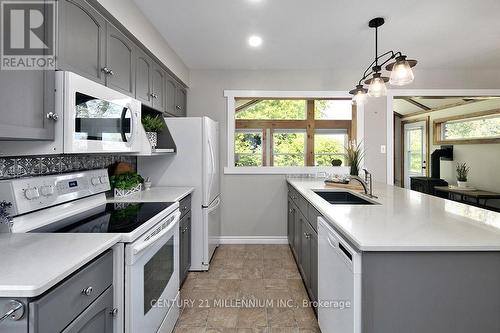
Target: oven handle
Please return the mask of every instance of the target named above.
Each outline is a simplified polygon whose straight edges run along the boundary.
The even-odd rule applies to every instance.
[[[163,237],[163,236],[174,228],[179,220],[181,215],[181,213],[178,209],[173,215],[174,216],[170,217],[171,221],[167,227],[162,230],[153,237],[152,236],[149,240],[142,243],[134,247],[133,246],[133,251],[134,255],[135,255],[141,252],[150,246]]]

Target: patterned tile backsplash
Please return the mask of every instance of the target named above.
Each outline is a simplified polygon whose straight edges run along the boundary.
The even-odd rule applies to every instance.
[[[117,162],[125,162],[130,163],[136,170],[137,164],[137,157],[133,156],[111,155],[93,155],[87,154],[85,155],[52,155],[36,156],[8,157],[0,158],[0,180],[23,177],[36,176],[85,170],[105,168]]]

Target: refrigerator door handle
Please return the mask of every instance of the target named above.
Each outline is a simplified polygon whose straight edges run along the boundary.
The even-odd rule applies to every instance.
[[[208,207],[207,212],[209,214],[215,210],[219,207],[221,202],[220,197],[217,197],[212,204]]]
[[[209,185],[207,190],[208,192],[207,199],[210,200],[210,195],[212,191],[213,182],[215,174],[215,166],[214,155],[211,140],[210,142],[210,138],[208,138],[208,144],[210,155],[210,167],[211,165],[210,180]]]

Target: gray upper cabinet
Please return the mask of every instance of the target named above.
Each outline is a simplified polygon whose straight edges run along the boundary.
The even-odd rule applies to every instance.
[[[176,107],[177,113],[175,113],[179,116],[186,116],[187,98],[187,90],[183,87],[179,85],[177,89],[176,98]]]
[[[134,75],[135,77],[136,50],[135,45],[128,38],[112,25],[108,22],[107,27],[106,50],[106,65],[104,69],[106,80],[106,85],[111,88],[131,96],[135,96],[135,84]]]
[[[103,70],[105,66],[106,26],[106,20],[92,7],[85,0],[59,0],[59,6],[58,43],[57,68],[74,72],[95,81],[105,84],[105,74]]]
[[[166,73],[158,64],[154,63],[153,65],[152,82],[152,107],[157,110],[163,112],[165,111],[165,91]]]
[[[1,117],[0,128],[0,139],[5,140],[54,140],[55,119],[47,118],[47,114],[55,111],[54,106],[55,72],[52,70],[43,71],[23,70],[4,70],[0,75],[0,113]]]
[[[177,87],[177,83],[171,76],[167,76],[166,85],[166,112],[170,114],[171,115],[175,116],[177,115],[176,110],[176,103]]]
[[[142,102],[144,104],[150,106],[152,105],[152,98],[151,94],[152,88],[152,84],[151,82],[153,70],[153,60],[142,51],[138,50],[136,60],[135,88],[135,98]]]

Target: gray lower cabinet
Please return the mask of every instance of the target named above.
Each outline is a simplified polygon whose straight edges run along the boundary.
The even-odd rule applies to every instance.
[[[29,303],[30,332],[43,333],[66,332],[83,332],[102,333],[113,332],[113,254],[110,250],[68,278],[63,282],[45,294]]]
[[[106,86],[119,91],[130,96],[135,96],[135,80],[136,48],[133,42],[131,41],[122,33],[108,22],[107,27],[106,52],[106,56],[105,75],[107,72],[106,79]]]
[[[0,114],[1,118],[0,129],[0,140],[54,140],[55,128],[55,120],[47,117],[47,114],[55,111],[55,98],[54,94],[55,84],[55,72],[52,70],[3,70],[0,76]]]
[[[113,333],[113,317],[111,314],[113,307],[113,288],[109,287],[102,295],[68,326],[62,333]]]
[[[181,285],[185,280],[191,266],[191,200],[191,194],[179,201],[179,209],[181,213],[181,219],[179,225],[179,233],[180,247],[179,256],[180,260],[179,265],[179,270],[180,274],[179,279]]]
[[[104,70],[106,57],[106,20],[102,15],[84,0],[60,0],[58,3],[58,43],[57,66],[58,69],[71,71],[77,73],[94,81],[105,84],[106,79]]]
[[[316,220],[319,212],[316,210],[297,192],[293,188],[289,187],[288,204],[288,240],[309,296],[312,301],[317,301],[318,275],[318,237],[316,229]],[[314,218],[314,221],[309,220]]]

